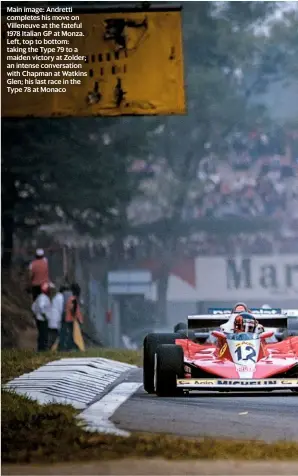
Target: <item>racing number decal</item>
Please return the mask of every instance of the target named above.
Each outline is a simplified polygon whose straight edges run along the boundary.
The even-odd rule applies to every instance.
[[[219,353],[219,357],[222,357],[225,352],[227,348],[227,343],[225,343],[222,348],[221,348]]]
[[[254,364],[256,361],[255,356],[256,358],[256,352],[253,346],[249,345],[245,347],[245,351],[246,355],[244,358],[243,353],[243,347],[241,346],[236,349],[235,352],[237,354],[237,358],[239,362],[241,360],[246,361],[251,360]]]

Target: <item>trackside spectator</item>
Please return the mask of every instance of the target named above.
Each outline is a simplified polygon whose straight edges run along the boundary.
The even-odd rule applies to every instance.
[[[85,345],[78,342],[82,342],[81,327],[83,323],[83,316],[81,312],[79,299],[81,290],[80,291],[80,286],[75,282],[71,287],[72,294],[66,302],[65,307],[65,320],[67,328],[67,346],[68,350],[80,348]]]
[[[36,320],[38,335],[37,348],[38,352],[44,351],[48,350],[48,323],[51,317],[51,301],[49,297],[50,283],[43,283],[41,286],[41,292],[34,301],[32,305],[32,310],[35,316]]]
[[[72,292],[70,288],[70,286],[67,282],[61,286],[59,290],[63,297],[63,307],[62,316],[61,327],[59,337],[59,341],[58,350],[60,351],[64,351],[68,350],[67,347],[67,343],[68,339],[67,337],[68,333],[68,329],[66,321],[66,303],[71,296],[72,296]]]
[[[49,270],[48,261],[44,254],[44,250],[40,248],[36,250],[35,259],[30,263],[29,268],[29,278],[33,301],[35,301],[37,297],[41,291],[41,284],[49,282]]]
[[[48,346],[50,350],[56,342],[60,332],[62,322],[62,318],[64,302],[64,298],[62,293],[57,291],[56,285],[50,286],[51,309],[50,318],[48,322]]]

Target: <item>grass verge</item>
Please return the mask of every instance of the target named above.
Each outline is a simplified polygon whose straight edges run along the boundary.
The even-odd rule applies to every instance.
[[[298,444],[284,442],[273,444],[267,444],[260,442],[238,442],[226,440],[205,439],[201,440],[164,435],[134,434],[127,438],[86,432],[82,427],[76,424],[76,412],[71,406],[57,405],[48,405],[42,406],[23,397],[3,391],[2,396],[2,463],[46,463],[74,461],[85,461],[122,458],[127,457],[161,457],[169,459],[233,459],[250,460],[259,459],[298,460]]]
[[[135,365],[142,365],[141,352],[122,349],[93,348],[84,352],[55,352],[37,353],[33,351],[25,350],[2,350],[1,354],[2,358],[1,367],[1,381],[4,383],[25,373],[30,372],[49,362],[63,358],[72,357],[101,357],[119,361]]]
[[[283,442],[272,444],[257,442],[216,440],[210,438],[199,440],[166,435],[134,434],[127,438],[86,432],[82,426],[78,426],[76,417],[78,412],[70,406],[54,404],[43,406],[24,397],[2,390],[2,463],[45,463],[73,461],[84,461],[110,459],[129,457],[161,457],[171,459],[239,459],[244,460],[265,459],[298,460],[298,444]],[[21,351],[2,351],[2,367],[4,382],[8,379],[32,370],[49,361],[62,356],[100,356],[139,364],[140,356],[137,352],[99,349],[81,354],[51,354],[37,355],[31,352]]]

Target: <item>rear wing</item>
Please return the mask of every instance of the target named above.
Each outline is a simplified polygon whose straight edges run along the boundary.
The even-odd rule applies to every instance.
[[[188,316],[188,330],[210,330],[219,328],[223,324],[228,321],[231,316],[230,312],[229,314],[225,314],[213,316],[209,314],[191,315]]]
[[[282,313],[287,315],[287,317],[294,317],[298,318],[298,309],[282,309]]]
[[[225,314],[213,316],[208,314],[204,315],[192,315],[188,316],[188,330],[211,329],[209,330],[216,329],[229,320],[232,314]],[[288,316],[285,314],[274,315],[270,314],[266,314],[258,315],[253,313],[256,318],[260,324],[267,328],[287,329]]]
[[[286,309],[288,310],[283,310],[280,308],[265,309],[259,308],[250,308],[250,310],[257,318],[257,316],[266,315],[274,316],[275,315],[283,314],[293,310]],[[211,315],[224,315],[228,314],[231,315],[233,310],[234,309],[228,308],[209,308],[208,310],[208,314]]]

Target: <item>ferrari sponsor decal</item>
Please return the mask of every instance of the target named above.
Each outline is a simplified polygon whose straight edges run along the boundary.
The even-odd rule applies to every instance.
[[[227,348],[227,344],[226,342],[220,350],[219,353],[219,357],[222,357],[224,354]]]
[[[180,380],[181,379],[177,380],[177,382],[178,385],[215,385],[217,381],[214,379],[203,380],[189,379],[185,380],[187,379]]]
[[[274,380],[218,380],[217,383],[217,385],[232,385],[230,386],[237,385],[243,385],[247,386],[258,385],[276,385],[278,381]]]
[[[298,385],[298,379],[288,380],[282,380],[278,379],[276,380],[262,379],[254,380],[250,379],[246,380],[230,380],[224,379],[226,380],[219,380],[217,381],[217,385],[245,385],[249,386],[268,385]]]
[[[251,367],[239,365],[237,365],[237,371],[241,373],[242,372],[253,372],[255,371],[255,367]]]
[[[242,341],[238,343],[236,343],[235,347],[238,348],[245,345],[250,345],[251,347],[252,343],[251,341]]]
[[[207,386],[211,385],[212,386],[217,385],[215,386],[227,385],[231,386],[235,385],[246,386],[264,386],[268,385],[273,386],[277,386],[281,385],[288,386],[298,386],[298,379],[263,379],[237,379],[239,380],[230,379],[182,379],[184,380],[178,379],[177,382],[178,385],[194,385],[199,386],[197,385]]]

